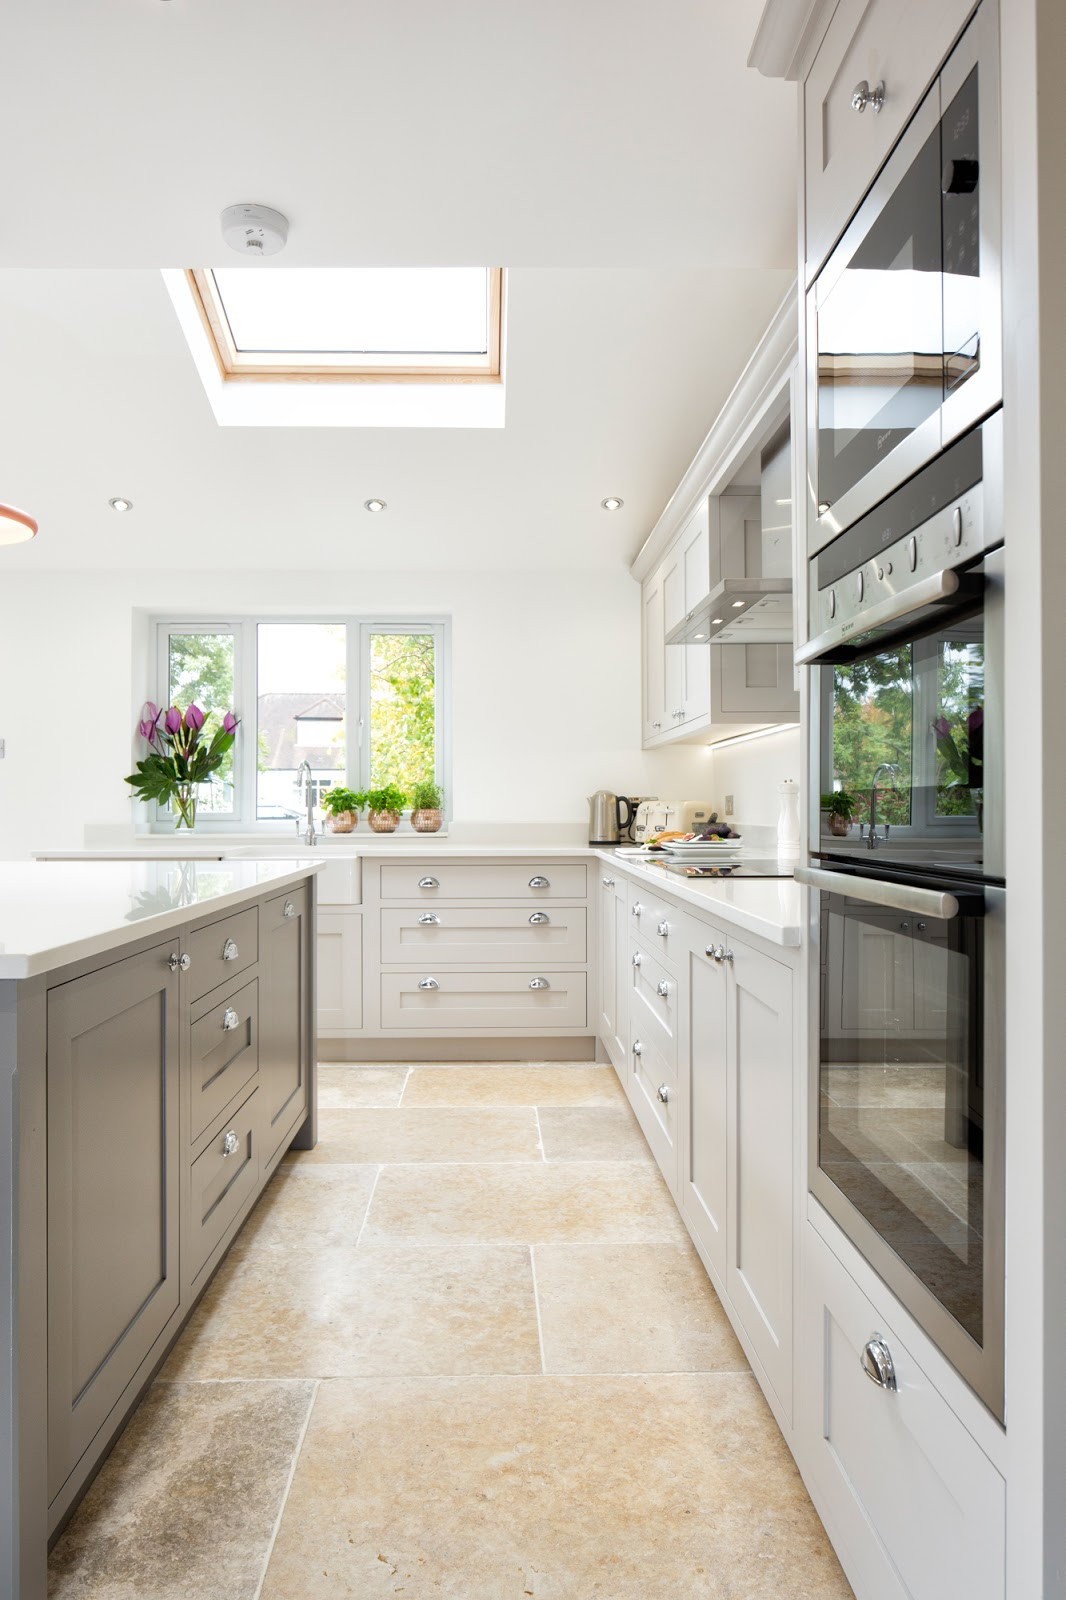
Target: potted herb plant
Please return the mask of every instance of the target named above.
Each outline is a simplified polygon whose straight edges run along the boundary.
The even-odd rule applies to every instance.
[[[328,813],[327,824],[329,831],[336,833],[347,833],[352,831],[358,826],[358,813],[365,800],[364,794],[343,786],[335,786],[326,790],[321,797],[322,808]]]
[[[164,711],[149,701],[145,705],[138,731],[149,747],[149,755],[136,763],[137,771],[124,779],[141,799],[155,801],[162,806],[172,803],[176,813],[175,828],[195,826],[198,787],[218,770],[234,742],[239,719],[229,710],[212,729],[204,712],[194,702],[183,712],[176,704]]]
[[[843,837],[849,833],[856,805],[856,799],[845,789],[822,795],[821,809],[829,815],[829,831],[836,836]]]
[[[391,783],[382,788],[370,788],[364,796],[368,811],[368,821],[372,830],[379,833],[391,833],[397,829],[400,819],[400,814],[407,805],[407,798],[403,791]]]
[[[411,795],[411,825],[414,830],[423,833],[434,833],[440,830],[443,822],[443,790],[434,780],[423,780],[414,784]]]

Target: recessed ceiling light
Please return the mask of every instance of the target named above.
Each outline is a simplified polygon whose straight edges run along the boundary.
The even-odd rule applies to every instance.
[[[732,603],[732,607],[735,609],[742,608],[746,602],[742,600],[737,600]]]
[[[365,507],[369,512],[376,513],[383,512],[387,507],[387,503],[380,499],[376,498],[372,498],[364,502]]]
[[[0,545],[9,545],[27,541],[35,537],[38,531],[38,523],[29,514],[11,506],[0,504]]]
[[[720,617],[715,617],[711,619],[711,625],[716,626],[721,625],[724,619]]]
[[[614,511],[621,508],[624,504],[623,499],[611,496],[604,499],[601,503],[602,508],[610,511]]]
[[[693,638],[697,641],[701,641],[705,640],[706,636],[704,633],[696,633]]]
[[[110,499],[108,503],[111,508],[118,512],[126,512],[132,509],[133,502],[125,497],[118,496]]]

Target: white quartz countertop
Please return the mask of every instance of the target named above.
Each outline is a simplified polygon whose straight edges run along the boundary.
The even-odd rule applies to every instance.
[[[0,862],[0,979],[24,979],[153,935],[216,911],[221,913],[269,888],[281,889],[319,870],[320,864],[302,860],[104,860]]]
[[[717,918],[778,945],[796,947],[801,943],[804,925],[804,889],[791,878],[748,879],[740,878],[694,880],[681,878],[656,865],[646,865],[640,858],[606,849],[595,852],[599,858],[674,900],[690,905],[708,917]],[[791,871],[795,862],[782,862],[784,870]]]
[[[71,851],[38,851],[34,859],[45,861],[109,860],[118,861],[185,859],[211,860],[250,859],[273,860],[277,859],[320,860],[380,859],[471,858],[549,859],[587,858],[592,852],[588,845],[504,844],[464,843],[407,836],[400,841],[388,836],[380,840],[371,835],[367,837],[343,836],[342,840],[326,835],[311,848],[301,840],[228,841],[221,838],[215,845],[199,839],[194,846],[178,846],[168,837],[150,836],[138,845]]]

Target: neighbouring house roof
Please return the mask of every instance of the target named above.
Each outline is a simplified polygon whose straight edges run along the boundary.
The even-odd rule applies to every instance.
[[[269,770],[295,770],[305,758],[313,768],[339,770],[344,768],[344,721],[337,721],[337,739],[326,744],[307,745],[301,742],[297,718],[320,720],[344,719],[346,707],[346,695],[332,692],[319,695],[312,693],[265,693],[258,697],[258,723],[261,761]]]

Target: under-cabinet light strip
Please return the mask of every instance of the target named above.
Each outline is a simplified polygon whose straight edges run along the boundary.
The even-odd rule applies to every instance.
[[[746,732],[720,740],[708,742],[708,749],[715,750],[785,733],[798,731],[799,723],[794,723],[781,726],[774,726]]]

